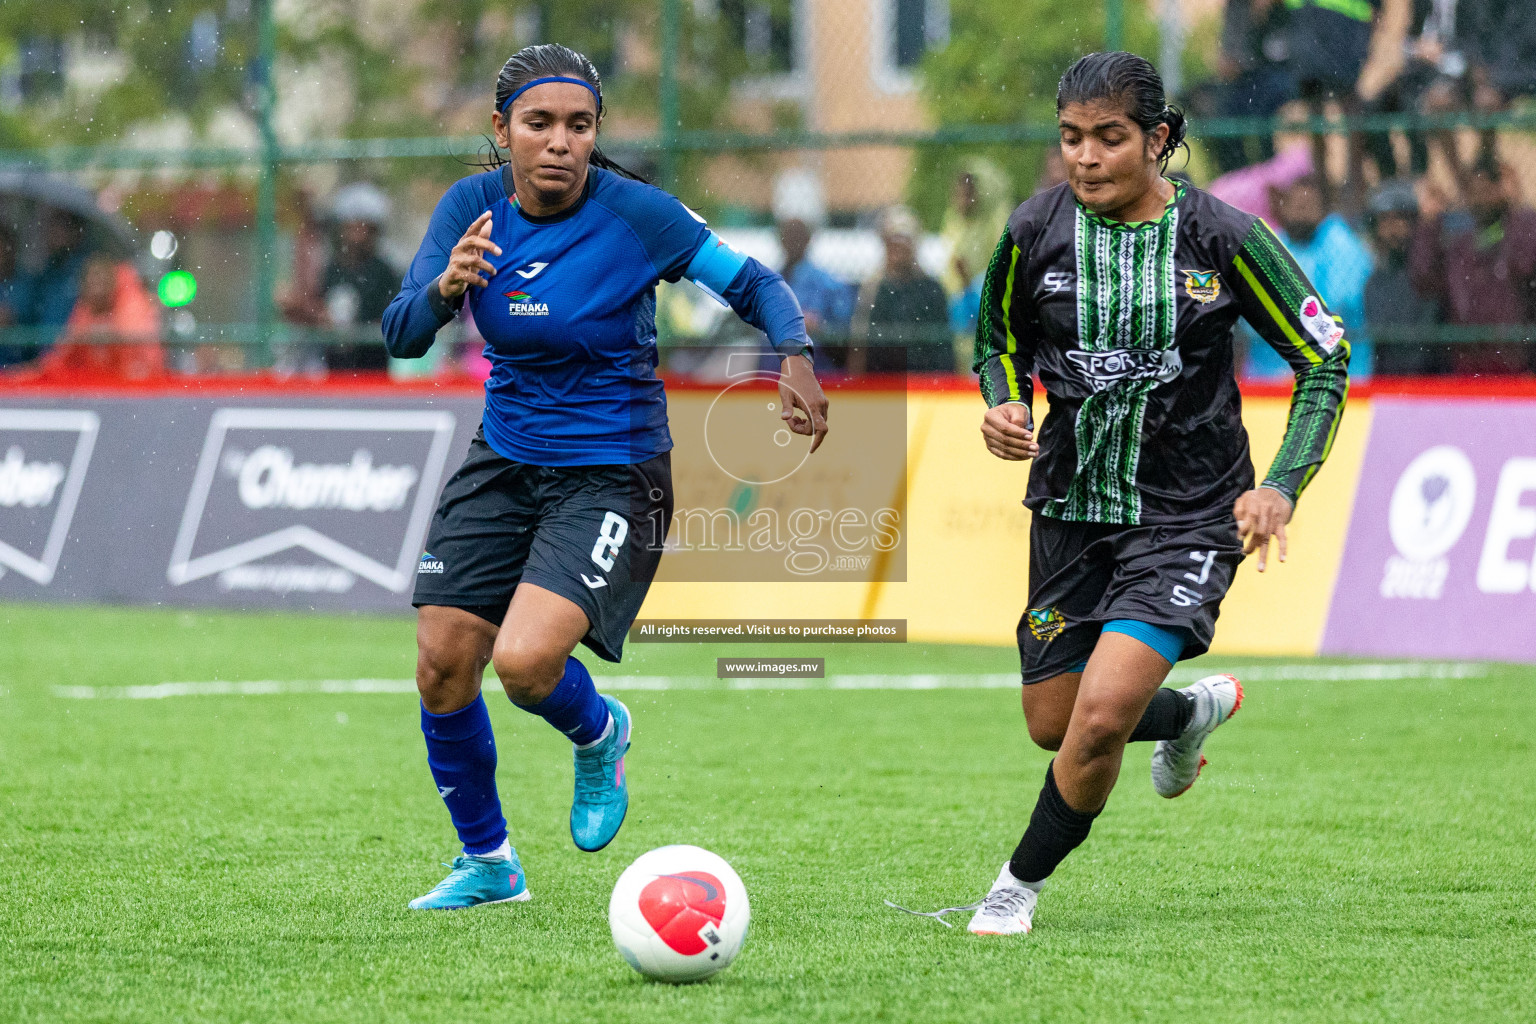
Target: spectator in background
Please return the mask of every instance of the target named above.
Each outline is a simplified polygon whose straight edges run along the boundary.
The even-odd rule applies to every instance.
[[[1005,222],[1012,211],[1011,184],[1006,174],[992,162],[983,158],[969,158],[954,181],[949,205],[944,214],[940,235],[949,245],[950,258],[941,282],[951,297],[958,296],[971,287],[986,269],[998,241],[998,224]]]
[[[1225,6],[1214,113],[1227,117],[1273,117],[1284,104],[1297,97],[1297,82],[1288,64],[1289,42],[1285,29],[1287,5],[1280,0],[1227,0]],[[1220,174],[1251,164],[1272,159],[1275,154],[1272,133],[1264,132],[1254,138],[1226,138],[1210,140],[1210,149]]]
[[[328,324],[341,337],[372,335],[365,340],[339,341],[327,347],[324,357],[327,370],[385,370],[389,364],[388,355],[382,343],[381,325],[383,313],[396,293],[402,276],[377,253],[380,235],[391,213],[389,199],[376,186],[358,181],[341,189],[334,200],[333,212],[337,225],[337,250],[321,281]]]
[[[1482,9],[1472,70],[1474,107],[1480,111],[1500,110],[1514,97],[1536,95],[1536,13],[1530,0],[1460,0],[1478,3]]]
[[[1484,0],[1412,0],[1409,37],[1404,44],[1406,62],[1396,78],[1367,106],[1370,113],[1402,113],[1441,112],[1465,109],[1470,98],[1466,47],[1474,36]],[[1378,132],[1366,136],[1366,146],[1383,180],[1398,177],[1400,168],[1388,133]],[[1422,131],[1407,132],[1410,172],[1422,176],[1428,169],[1428,146]]]
[[[924,273],[916,260],[921,229],[913,213],[904,207],[886,209],[881,221],[881,235],[885,256],[881,273],[862,288],[853,331],[855,340],[863,343],[851,349],[848,369],[852,372],[954,372],[955,360],[948,323],[948,301],[941,284]]]
[[[1445,323],[1463,326],[1536,324],[1536,211],[1520,202],[1515,175],[1485,152],[1469,173],[1466,186],[1467,213],[1453,212],[1425,217],[1417,227],[1410,252],[1410,275],[1420,293],[1439,302]],[[1457,373],[1476,374],[1518,373],[1536,369],[1531,343],[1488,341],[1453,346],[1454,367]]]
[[[1345,116],[1360,114],[1363,105],[1356,88],[1370,48],[1372,34],[1383,0],[1285,0],[1289,9],[1286,21],[1287,68],[1294,74],[1299,97],[1306,101],[1313,116],[1324,116],[1326,102],[1336,102]],[[1358,131],[1349,133],[1346,188],[1341,192],[1345,208],[1356,214],[1362,209],[1364,140]],[[1335,205],[1326,174],[1326,135],[1312,135],[1313,165],[1317,170],[1324,204]]]
[[[950,255],[941,283],[949,299],[949,321],[961,362],[968,366],[980,301],[980,281],[998,244],[998,225],[1006,222],[1012,211],[1010,179],[995,163],[980,157],[966,159],[952,187],[950,203],[944,214],[940,236],[949,245]]]
[[[277,289],[276,302],[285,322],[299,329],[301,337],[327,325],[328,317],[323,286],[324,276],[330,261],[330,246],[325,227],[312,196],[302,190],[295,197],[299,223],[293,239],[292,256],[286,281]],[[321,375],[325,369],[322,347],[301,340],[282,344],[276,354],[275,368],[280,375],[299,373]]]
[[[67,319],[61,339],[40,359],[40,369],[49,377],[107,377],[115,379],[140,380],[161,375],[164,370],[164,356],[159,340],[159,320],[155,305],[132,265],[102,256],[88,258],[82,270],[77,300]]]
[[[1410,246],[1419,221],[1419,206],[1413,186],[1407,181],[1390,181],[1378,187],[1367,200],[1366,219],[1375,255],[1375,268],[1365,286],[1364,315],[1374,341],[1382,346],[1375,354],[1375,372],[1382,374],[1448,373],[1451,365],[1443,350],[1428,338],[1412,339],[1413,331],[1432,328],[1439,320],[1437,303],[1414,288],[1409,269]],[[1395,343],[1384,343],[1395,327],[1409,336]]]
[[[1053,145],[1046,148],[1041,169],[1036,181],[1032,195],[1037,195],[1067,181],[1067,172],[1064,159],[1061,154],[1059,146]]]
[[[5,341],[4,332],[19,326],[30,305],[30,279],[17,267],[17,248],[15,234],[8,226],[0,225],[0,367],[26,362],[32,357],[33,349],[28,345]]]
[[[1370,375],[1373,362],[1372,344],[1365,330],[1364,302],[1365,286],[1373,270],[1373,258],[1362,240],[1339,214],[1327,212],[1321,179],[1310,175],[1274,192],[1270,200],[1280,228],[1278,234],[1329,308],[1342,318],[1352,350],[1349,375],[1356,380]],[[1267,345],[1250,345],[1246,373],[1257,378],[1286,378],[1292,373],[1287,363]]]
[[[811,261],[808,255],[813,233],[804,220],[791,217],[781,221],[778,226],[779,240],[784,256],[781,274],[798,299],[805,317],[807,331],[816,343],[816,361],[819,369],[845,366],[856,292],[854,288]]]
[[[1277,219],[1269,203],[1278,188],[1282,190],[1296,181],[1313,173],[1310,149],[1305,143],[1297,143],[1290,146],[1269,160],[1236,170],[1223,175],[1210,183],[1207,190],[1210,194],[1235,207],[1273,224]]]

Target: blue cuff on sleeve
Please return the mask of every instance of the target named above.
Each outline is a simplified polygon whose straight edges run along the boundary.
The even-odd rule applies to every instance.
[[[1104,624],[1101,632],[1117,632],[1131,637],[1145,643],[1171,664],[1178,661],[1191,635],[1189,630],[1181,627],[1171,627],[1156,625],[1135,620],[1117,619]]]
[[[684,276],[691,280],[723,305],[730,305],[723,296],[742,267],[746,264],[748,257],[730,247],[711,230],[687,268]]]

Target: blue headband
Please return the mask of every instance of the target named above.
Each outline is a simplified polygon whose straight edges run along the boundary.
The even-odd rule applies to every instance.
[[[553,76],[532,80],[514,91],[500,108],[501,113],[506,114],[513,102],[523,93],[536,86],[548,83],[568,83],[580,85],[592,93],[597,102],[599,113],[602,108],[602,99],[598,90],[590,83],[580,78],[560,76]]]

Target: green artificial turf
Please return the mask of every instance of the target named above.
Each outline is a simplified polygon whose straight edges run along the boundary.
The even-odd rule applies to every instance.
[[[1492,665],[1473,678],[1264,682],[1261,662],[1241,713],[1209,743],[1210,767],[1188,796],[1164,802],[1150,790],[1145,744],[1131,748],[1121,785],[1087,843],[1056,872],[1028,937],[986,939],[887,909],[882,898],[928,909],[973,901],[987,888],[1027,820],[1049,755],[1029,746],[1013,689],[622,691],[635,717],[631,815],[615,844],[596,856],[576,852],[567,835],[570,747],[548,726],[493,697],[503,802],[535,899],[459,913],[407,912],[405,903],[437,882],[456,845],[425,765],[414,700],[408,693],[66,699],[55,687],[113,687],[193,680],[409,679],[415,657],[410,620],[0,605],[0,1021],[28,1021],[487,1021],[1458,1021],[1536,1019],[1536,755],[1536,669]],[[612,949],[606,921],[607,895],[620,870],[645,849],[678,841],[703,845],[732,861],[752,894],[752,934],[738,962],[709,982],[679,988],[641,980]],[[1008,673],[1015,663],[1008,649],[896,646],[718,647],[634,645],[621,672],[708,678],[718,654],[825,655],[829,673]]]

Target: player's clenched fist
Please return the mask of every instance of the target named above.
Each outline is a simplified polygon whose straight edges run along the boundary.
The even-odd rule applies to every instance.
[[[489,237],[492,229],[491,210],[480,215],[470,226],[451,252],[448,267],[438,279],[438,288],[444,298],[452,300],[464,294],[468,287],[485,287],[497,269],[483,257],[486,251],[499,256],[503,252]]]
[[[989,409],[985,414],[981,430],[987,449],[996,456],[1004,460],[1019,461],[1033,458],[1039,454],[1039,445],[1034,441],[1029,410],[1022,403],[1008,402]]]

